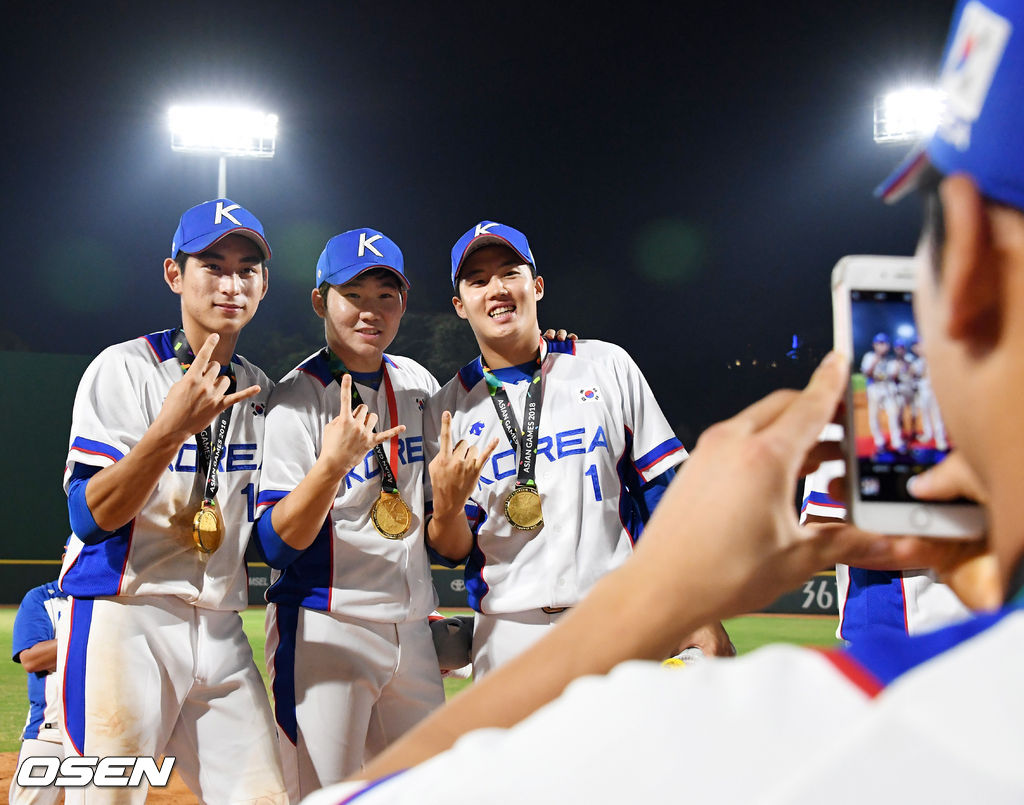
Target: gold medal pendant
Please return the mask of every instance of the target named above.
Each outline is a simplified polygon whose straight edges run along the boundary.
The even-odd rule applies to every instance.
[[[217,550],[223,542],[224,534],[223,524],[216,503],[212,505],[204,501],[200,509],[196,512],[193,522],[193,539],[199,551],[205,554],[211,554]]]
[[[543,519],[540,495],[533,487],[522,486],[516,488],[506,499],[504,508],[506,516],[511,525],[520,530],[532,530],[543,526]]]
[[[412,518],[410,510],[399,494],[382,491],[379,498],[374,504],[371,510],[371,519],[376,530],[384,537],[388,539],[404,539],[410,527]]]

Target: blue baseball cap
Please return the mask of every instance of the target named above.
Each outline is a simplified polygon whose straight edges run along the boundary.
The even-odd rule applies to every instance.
[[[451,252],[452,276],[453,287],[457,287],[457,278],[463,262],[476,250],[486,245],[499,245],[508,247],[517,253],[522,260],[530,265],[536,275],[536,265],[526,236],[517,230],[501,223],[489,221],[481,221],[462,236],[455,244]]]
[[[261,222],[251,213],[230,199],[222,198],[205,202],[189,209],[182,215],[172,241],[171,258],[175,259],[180,251],[189,254],[198,254],[229,234],[237,234],[249,238],[259,247],[265,259],[270,260],[271,252]]]
[[[939,76],[939,89],[944,95],[944,107],[937,130],[929,139],[919,145],[874,192],[887,202],[894,202],[918,186],[929,166],[944,175],[962,172],[971,176],[984,196],[1024,210],[1024,55],[1024,4],[1019,0],[960,0],[955,10]]]
[[[889,336],[885,332],[880,332],[875,335],[873,339],[873,343],[882,343],[889,344],[890,340]]]
[[[405,275],[403,255],[397,244],[377,230],[363,228],[351,230],[333,237],[327,243],[317,262],[316,275],[316,288],[325,282],[334,285],[340,285],[350,281],[361,273],[373,268],[383,268],[391,270],[399,279],[406,290],[411,285]]]

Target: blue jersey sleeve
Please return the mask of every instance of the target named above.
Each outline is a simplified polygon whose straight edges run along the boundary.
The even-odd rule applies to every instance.
[[[272,518],[273,507],[269,507],[259,518],[256,522],[253,532],[257,549],[268,566],[277,569],[284,569],[294,562],[303,552],[288,545],[282,540],[273,525]]]
[[[86,487],[90,478],[102,469],[101,467],[79,463],[75,463],[71,477],[68,483],[68,507],[70,524],[73,532],[86,544],[94,544],[103,541],[116,532],[103,531],[97,524],[86,501]]]
[[[13,628],[12,651],[12,660],[20,663],[20,653],[38,643],[53,639],[55,634],[52,622],[44,604],[46,599],[45,585],[30,590],[24,597],[17,612]]]

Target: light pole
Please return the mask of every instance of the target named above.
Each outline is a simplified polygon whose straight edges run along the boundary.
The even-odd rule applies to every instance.
[[[193,106],[176,105],[169,109],[172,150],[191,153],[214,154],[218,156],[218,197],[226,198],[226,166],[228,157],[271,159],[275,154],[278,119],[277,115],[243,108],[211,105]]]
[[[889,92],[876,98],[874,109],[874,139],[876,143],[897,144],[913,142],[931,135],[938,125],[944,99],[940,90],[929,87],[909,87]]]

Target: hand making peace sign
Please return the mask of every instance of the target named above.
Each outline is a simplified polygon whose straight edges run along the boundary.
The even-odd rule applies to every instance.
[[[161,409],[159,417],[166,419],[168,429],[180,436],[182,442],[209,426],[218,415],[236,403],[260,393],[260,385],[254,385],[230,394],[226,394],[231,382],[230,376],[220,375],[221,363],[210,359],[221,337],[214,333],[208,336],[183,377],[172,386]]]
[[[341,412],[324,427],[323,440],[320,459],[328,470],[340,479],[362,461],[365,455],[377,445],[382,444],[405,431],[405,425],[398,425],[380,433],[374,433],[378,420],[378,415],[370,411],[364,403],[352,408],[352,376],[345,373],[340,382]]]
[[[476,485],[483,467],[500,441],[496,436],[482,453],[473,445],[461,440],[453,446],[451,440],[451,412],[445,411],[442,415],[439,437],[439,447],[437,455],[432,459],[428,467],[432,486],[434,516],[440,518],[462,509]]]

